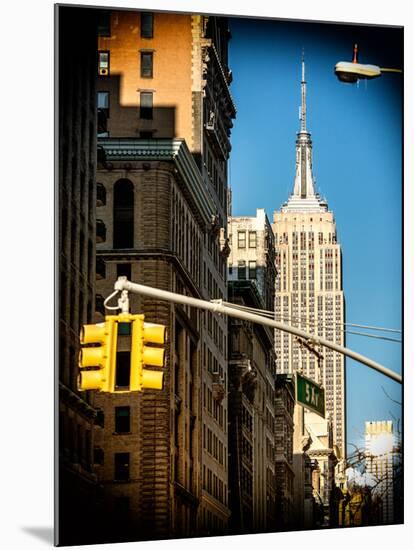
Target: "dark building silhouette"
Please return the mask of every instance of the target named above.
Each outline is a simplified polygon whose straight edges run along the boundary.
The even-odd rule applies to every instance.
[[[56,15],[58,72],[57,77],[58,136],[57,181],[58,188],[57,223],[59,248],[58,255],[58,309],[57,313],[58,331],[58,375],[57,380],[59,399],[58,430],[57,499],[55,539],[59,545],[87,543],[94,539],[100,500],[96,476],[93,471],[93,448],[95,413],[91,394],[77,391],[79,336],[80,325],[93,321],[95,305],[95,239],[96,225],[95,214],[96,192],[95,184],[96,158],[95,62],[97,39],[95,11],[90,9],[56,6]]]

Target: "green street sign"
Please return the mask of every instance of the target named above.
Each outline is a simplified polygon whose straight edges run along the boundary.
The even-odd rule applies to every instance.
[[[299,373],[296,373],[296,401],[307,408],[319,415],[325,418],[325,392],[324,388],[312,380]]]

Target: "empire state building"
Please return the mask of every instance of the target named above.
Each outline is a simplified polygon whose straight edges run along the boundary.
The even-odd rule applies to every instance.
[[[342,268],[341,249],[338,243],[334,217],[327,204],[316,191],[312,163],[312,140],[306,124],[306,94],[305,63],[302,58],[300,130],[297,134],[296,147],[296,171],[292,193],[279,210],[274,212],[273,230],[275,234],[277,271],[275,309],[275,319],[344,346],[344,298],[342,286]],[[333,438],[343,457],[345,453],[345,365],[344,356],[327,348],[317,349],[313,352],[294,336],[280,331],[275,331],[275,347],[278,373],[292,373],[298,370],[310,378],[324,385],[326,398],[326,415],[331,418],[333,425]]]

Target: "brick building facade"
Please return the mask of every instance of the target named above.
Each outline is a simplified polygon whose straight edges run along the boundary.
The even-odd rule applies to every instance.
[[[102,161],[97,175],[99,200],[97,211],[101,240],[97,245],[97,287],[96,322],[104,315],[103,299],[111,293],[117,276],[126,276],[133,281],[200,298],[226,298],[227,210],[227,161],[230,151],[229,134],[235,110],[228,87],[231,79],[227,63],[227,44],[229,37],[225,18],[126,11],[106,12],[102,14],[98,50],[98,82],[99,149]],[[147,390],[139,394],[99,394],[95,405],[100,408],[100,426],[96,428],[95,465],[105,493],[107,540],[137,540],[226,533],[228,523],[227,342],[227,321],[219,316],[151,299],[130,295],[131,312],[144,312],[147,321],[166,324],[168,332],[163,390],[158,392]],[[119,367],[128,356],[130,345],[128,336],[119,336]]]

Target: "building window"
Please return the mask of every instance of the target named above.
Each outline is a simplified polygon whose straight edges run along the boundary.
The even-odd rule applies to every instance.
[[[141,15],[141,38],[153,38],[153,28],[154,20],[153,13],[146,12],[142,12]]]
[[[101,206],[105,206],[106,204],[106,189],[104,185],[100,182],[96,182],[96,206],[100,207]],[[90,188],[89,192],[91,196],[92,190]],[[89,250],[88,253],[89,255]]]
[[[238,279],[241,280],[245,280],[246,278],[246,262],[243,260],[238,262]]]
[[[96,242],[99,243],[105,242],[106,238],[106,228],[105,224],[101,219],[97,219],[96,222]]]
[[[98,16],[97,28],[98,36],[107,37],[111,35],[110,29],[111,29],[110,23],[111,17],[111,13],[110,11],[102,10],[103,11],[99,11]]]
[[[110,67],[109,60],[109,51],[99,51],[98,54],[98,72],[99,76],[109,76]]]
[[[256,279],[256,261],[249,261],[249,279]]]
[[[128,280],[131,280],[131,264],[129,263],[121,263],[116,265],[116,268],[117,278],[123,276],[127,277]]]
[[[233,267],[231,263],[229,266],[229,275],[232,275],[233,273]]]
[[[98,133],[98,137],[107,137],[109,136],[107,123],[109,118],[109,92],[103,91],[97,93],[97,108],[98,112],[97,115]]]
[[[130,406],[122,406],[120,407],[115,407],[115,433],[130,433]]]
[[[96,294],[95,297],[95,312],[102,313],[100,314],[105,315],[104,299],[102,295],[98,294]],[[74,293],[73,291],[71,298],[72,301],[74,298]]]
[[[144,51],[140,51],[140,57],[141,77],[144,78],[152,78],[153,76],[153,52]]]
[[[104,427],[104,412],[102,409],[98,409],[96,414],[95,421],[95,425],[97,425],[101,427]]]
[[[115,481],[128,481],[130,477],[130,469],[129,467],[130,453],[115,453],[114,458],[115,459],[114,478]]]
[[[154,135],[154,131],[150,130],[151,131],[140,131],[139,136],[142,139],[152,139]]]
[[[134,239],[134,189],[131,181],[124,179],[116,181],[114,188],[113,219],[113,245],[114,249],[132,248]]]
[[[256,231],[250,231],[249,234],[249,248],[256,248],[257,244],[257,235]]]
[[[97,447],[95,448],[94,449],[94,464],[103,465],[104,463],[104,452],[102,448]]]
[[[153,92],[140,92],[140,118],[142,119],[153,120]]]
[[[238,248],[246,248],[246,232],[244,231],[238,231]]]

